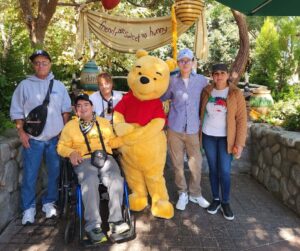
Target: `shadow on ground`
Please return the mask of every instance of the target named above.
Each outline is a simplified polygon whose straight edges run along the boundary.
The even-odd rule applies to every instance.
[[[97,250],[119,251],[124,250],[140,251],[157,250],[193,250],[214,251],[223,250],[232,251],[236,250],[281,251],[293,251],[300,250],[300,219],[296,214],[286,207],[248,175],[233,175],[232,180],[232,195],[231,202],[235,217],[235,221],[226,221],[219,211],[216,215],[210,215],[197,205],[190,202],[184,212],[175,211],[175,217],[169,221],[152,217],[149,208],[139,213],[135,213],[137,237],[133,240],[125,243],[117,244],[106,243],[98,247]],[[63,233],[60,221],[51,220],[45,221],[40,212],[38,221],[34,226],[23,227],[19,219],[11,223],[6,230],[0,237],[0,250],[90,250],[81,247],[75,242],[67,246],[63,243]],[[166,179],[171,201],[175,204],[177,199],[177,195],[173,180],[173,173],[171,169],[166,169]],[[204,176],[202,180],[203,195],[210,200],[210,191],[208,177]]]

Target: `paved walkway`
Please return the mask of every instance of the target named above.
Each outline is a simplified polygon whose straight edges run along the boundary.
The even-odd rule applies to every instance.
[[[221,213],[210,215],[203,209],[193,203],[189,203],[186,210],[182,212],[176,211],[173,219],[165,220],[154,218],[148,209],[140,213],[135,213],[137,236],[134,240],[120,244],[114,244],[106,243],[96,249],[117,251],[128,250],[132,251],[165,250],[179,251],[184,250],[191,250],[216,251],[223,250],[232,251],[236,250],[275,251],[300,251],[300,218],[289,209],[282,204],[253,179],[247,175],[235,175],[232,179],[232,206],[236,219],[232,222],[224,219]],[[20,217],[12,222],[0,236],[0,250],[8,251],[13,250],[84,250],[75,242],[67,246],[63,243],[63,233],[60,222],[55,220],[46,220],[42,218],[43,214],[39,213],[37,223],[32,226],[22,227]],[[173,176],[172,170],[168,169],[166,175],[171,201],[175,203],[177,198],[172,180]],[[204,176],[202,180],[203,193],[208,199],[210,194],[208,177]]]

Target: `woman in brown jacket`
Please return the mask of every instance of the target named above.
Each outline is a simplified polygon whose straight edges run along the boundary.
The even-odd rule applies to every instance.
[[[240,158],[246,140],[247,130],[247,117],[245,100],[241,91],[234,85],[229,83],[229,73],[225,64],[217,64],[212,66],[212,72],[213,84],[208,86],[202,91],[200,113],[202,123],[201,134],[203,147],[205,151],[209,167],[209,176],[213,200],[207,209],[207,213],[214,214],[221,208],[224,217],[228,220],[234,220],[234,215],[229,204],[231,162],[233,157]],[[218,191],[221,190],[221,197]]]

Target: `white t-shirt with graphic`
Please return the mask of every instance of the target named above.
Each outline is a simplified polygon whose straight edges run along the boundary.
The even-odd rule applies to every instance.
[[[203,122],[203,133],[204,133],[211,136],[218,136],[220,137],[227,136],[227,124],[226,120],[227,110],[227,98],[229,89],[228,87],[222,90],[213,89],[207,103],[206,108],[205,114]]]
[[[182,79],[184,83],[186,88],[188,88],[189,78],[184,78]]]

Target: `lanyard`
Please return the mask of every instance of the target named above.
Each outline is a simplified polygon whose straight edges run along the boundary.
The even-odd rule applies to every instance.
[[[111,93],[111,98],[108,100],[107,101],[99,90],[100,95],[102,99],[101,98],[102,104],[102,113],[100,114],[100,118],[101,117],[105,118],[104,101],[107,102],[107,108],[108,110],[109,102],[111,102],[111,120],[110,120],[113,130],[114,133],[116,134],[114,127],[113,118],[114,111],[113,100],[113,90]]]
[[[100,128],[98,121],[97,120],[95,121],[98,133],[99,138],[102,146],[102,148],[106,153],[106,149],[103,138]],[[84,137],[85,141],[86,144],[89,152],[88,154],[84,154],[87,155],[92,153],[90,145],[87,137],[87,133],[85,133],[81,130],[82,133]]]
[[[101,98],[102,104],[102,113],[100,114],[100,118],[101,117],[105,118],[105,113],[104,104],[104,100],[107,104],[107,111],[110,105],[111,107],[111,113],[108,114],[111,114],[111,123],[113,123],[113,91],[111,94],[111,98],[108,100],[107,101],[99,90],[100,95],[102,99]]]

